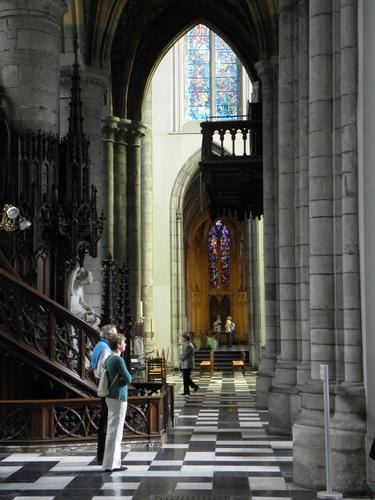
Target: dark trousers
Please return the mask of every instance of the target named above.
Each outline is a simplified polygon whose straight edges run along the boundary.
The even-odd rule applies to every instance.
[[[228,347],[232,347],[233,341],[233,336],[234,336],[233,332],[229,332],[227,335],[227,343]]]
[[[189,387],[191,387],[195,389],[199,387],[192,381],[192,380],[190,376],[191,374],[191,369],[182,369],[183,376],[184,394],[190,394],[190,390]]]
[[[97,450],[97,462],[102,464],[104,454],[106,437],[107,424],[108,414],[108,408],[106,404],[105,398],[101,398],[101,413],[98,427]]]

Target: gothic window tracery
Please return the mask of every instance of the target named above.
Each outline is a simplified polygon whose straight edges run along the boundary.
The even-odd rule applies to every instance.
[[[198,24],[186,35],[184,56],[185,74],[185,85],[184,98],[185,120],[201,120],[211,116],[229,117],[239,115],[239,64],[236,56],[226,42],[204,25]]]

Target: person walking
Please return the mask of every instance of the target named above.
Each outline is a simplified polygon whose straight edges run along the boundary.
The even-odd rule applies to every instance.
[[[183,386],[184,384],[183,395],[190,395],[190,386],[195,392],[200,388],[191,378],[191,372],[194,366],[194,347],[191,341],[191,337],[189,333],[183,333],[182,336],[184,341],[183,346],[182,352],[180,356],[181,364],[181,368],[183,376]]]
[[[235,323],[232,320],[231,316],[227,316],[225,324],[225,332],[227,335],[227,346],[231,348],[233,343],[233,339],[235,327]]]
[[[127,406],[128,391],[127,384],[131,383],[132,378],[121,355],[122,355],[126,347],[125,336],[119,333],[114,333],[109,336],[108,342],[112,350],[112,355],[108,357],[105,363],[105,368],[108,372],[109,386],[109,394],[105,399],[108,409],[108,415],[107,430],[102,467],[107,471],[123,471],[128,469],[121,465],[121,445]]]
[[[112,351],[108,342],[108,338],[110,334],[117,333],[116,325],[104,325],[100,331],[100,338],[98,342],[95,346],[92,354],[90,366],[94,373],[95,378],[99,381],[104,369],[104,364],[106,360],[110,355]],[[97,447],[97,463],[101,466],[103,459],[105,445],[108,411],[105,398],[101,398],[101,412],[98,426]]]

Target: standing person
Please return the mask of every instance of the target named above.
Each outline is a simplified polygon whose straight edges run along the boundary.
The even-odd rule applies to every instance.
[[[106,325],[101,328],[100,334],[100,338],[93,351],[90,366],[93,370],[96,378],[99,381],[103,371],[105,362],[112,352],[108,340],[109,335],[113,333],[117,333],[116,325]],[[101,411],[98,428],[97,449],[97,463],[101,466],[103,459],[105,445],[108,411],[105,398],[101,398]]]
[[[225,324],[225,332],[227,335],[227,345],[228,347],[232,347],[234,331],[235,329],[235,324],[232,320],[231,316],[227,316]]]
[[[121,445],[127,406],[128,391],[127,384],[131,382],[132,378],[121,355],[126,349],[125,336],[119,333],[112,333],[108,340],[112,351],[112,355],[108,357],[105,363],[105,367],[108,373],[109,385],[109,395],[105,399],[108,409],[108,416],[107,431],[103,463],[103,468],[107,471],[123,471],[128,469],[121,466]]]
[[[194,366],[194,347],[191,341],[190,333],[183,333],[182,335],[184,342],[182,352],[180,356],[181,364],[181,368],[183,375],[183,382],[184,388],[183,395],[190,395],[190,387],[192,387],[195,393],[199,388],[199,386],[195,384],[191,378],[191,372]]]

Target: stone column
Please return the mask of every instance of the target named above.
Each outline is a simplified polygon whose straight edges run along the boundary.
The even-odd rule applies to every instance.
[[[115,238],[114,241],[114,258],[121,264],[129,265],[127,255],[127,149],[127,134],[129,121],[125,119],[119,119],[115,136],[114,151],[114,223],[113,225]]]
[[[18,127],[44,130],[56,133],[58,129],[59,119],[59,74],[61,17],[67,8],[68,2],[64,0],[51,0],[47,2],[43,0],[20,0],[13,2],[6,0],[0,0],[0,80],[5,92],[4,104],[7,117]]]
[[[179,355],[180,349],[178,345],[180,341],[184,328],[184,318],[186,314],[185,301],[184,272],[184,250],[183,227],[182,211],[176,211],[176,246],[177,268],[176,283],[177,299],[176,297],[177,305],[176,312],[177,316],[175,320],[177,328],[177,338],[171,340],[171,344],[173,347],[173,357],[174,367],[179,367]]]
[[[362,348],[362,339],[360,309],[358,202],[357,155],[357,69],[358,65],[357,52],[357,0],[342,0],[339,5],[340,25],[340,39],[341,127],[341,172],[342,188],[341,193],[342,225],[342,263],[344,359],[344,381],[336,388],[335,413],[332,423],[332,437],[334,484],[336,490],[354,494],[364,494],[366,490],[366,454],[365,445],[366,425],[365,396],[363,383]]]
[[[253,368],[257,365],[259,358],[257,358],[257,344],[259,347],[259,340],[257,343],[255,326],[256,318],[256,292],[255,287],[257,266],[256,265],[256,253],[257,249],[256,242],[256,235],[254,235],[254,231],[255,221],[252,219],[248,219],[245,228],[247,256],[247,268],[248,298],[248,313],[249,347],[249,356],[250,364]]]
[[[105,224],[106,240],[102,245],[104,256],[109,254],[114,255],[114,176],[114,149],[115,133],[117,130],[118,118],[113,116],[108,116],[102,120],[103,146],[103,168],[106,173],[107,195],[107,215]]]
[[[309,59],[308,55],[309,5],[309,0],[299,0],[298,41],[298,129],[298,154],[299,158],[298,179],[298,214],[299,240],[297,244],[299,248],[299,257],[297,265],[299,269],[298,292],[298,315],[297,330],[300,343],[298,357],[300,361],[297,367],[297,383],[300,387],[309,380],[311,370],[309,304],[309,176],[308,168],[309,164],[309,144],[308,140],[309,124]]]
[[[145,353],[149,352],[153,350],[155,345],[154,341],[151,337],[154,327],[153,318],[153,182],[152,159],[152,131],[151,127],[152,123],[152,93],[149,89],[143,108],[144,123],[147,128],[143,137],[141,155],[142,159],[141,176],[142,180],[141,187],[141,209],[142,273],[142,286],[141,295],[143,303],[143,308],[145,339]]]
[[[334,226],[333,209],[333,153],[332,137],[333,125],[332,90],[333,86],[332,77],[332,2],[309,2],[309,230],[310,252],[310,319],[311,341],[311,381],[305,385],[302,400],[302,409],[293,428],[294,481],[301,485],[312,488],[322,488],[325,483],[325,457],[324,448],[322,384],[320,378],[320,363],[328,364],[331,381],[335,379],[335,323],[333,230]]]
[[[375,143],[374,139],[375,117],[375,67],[373,63],[375,54],[375,2],[368,0],[358,0],[358,7],[358,104],[358,140],[359,230],[361,306],[361,313],[364,356],[364,378],[366,386],[367,442],[369,450],[375,435],[375,385],[373,381],[375,377],[375,365],[374,361],[375,345],[375,309],[374,305],[375,289],[375,275],[373,271],[375,267],[375,233],[374,228],[375,206],[374,188],[375,182]],[[375,483],[375,460],[368,459],[367,463],[368,477],[368,482]]]
[[[269,398],[270,424],[270,432],[280,434],[289,435],[291,431],[291,399],[296,383],[296,361],[297,357],[296,330],[295,249],[294,202],[295,192],[293,146],[294,123],[293,46],[293,33],[294,13],[292,0],[280,0],[279,5],[279,112],[279,174],[278,178],[279,206],[279,258],[280,276],[279,280],[280,292],[280,352],[276,365]]]
[[[268,400],[277,354],[277,339],[278,319],[276,289],[276,246],[275,193],[275,136],[274,125],[277,114],[275,103],[277,90],[274,65],[269,61],[262,61],[255,64],[257,72],[262,83],[262,110],[263,132],[263,193],[264,215],[264,262],[265,284],[265,327],[266,343],[262,353],[256,385],[256,402],[258,408],[268,408]]]
[[[141,123],[132,121],[128,126],[127,141],[127,245],[127,263],[129,270],[130,302],[133,320],[139,323],[141,314],[140,308],[141,292],[141,208],[140,204],[141,198],[141,140],[145,132],[145,128]]]

